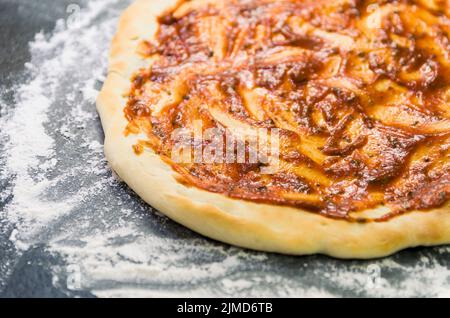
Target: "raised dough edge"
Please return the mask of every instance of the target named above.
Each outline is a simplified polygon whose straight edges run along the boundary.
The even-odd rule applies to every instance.
[[[425,212],[413,211],[385,222],[377,223],[353,223],[328,218],[296,208],[276,206],[232,199],[225,196],[182,185],[175,180],[175,172],[156,155],[149,151],[139,156],[135,155],[131,148],[135,141],[133,137],[125,137],[123,132],[127,122],[123,114],[123,108],[126,102],[125,95],[129,89],[131,76],[137,70],[147,64],[135,51],[139,41],[152,38],[157,30],[157,16],[176,5],[178,0],[136,0],[122,15],[117,33],[112,43],[108,75],[97,101],[97,107],[105,132],[105,153],[111,167],[132,189],[148,203],[172,219],[199,233],[217,240],[238,246],[257,250],[299,255],[320,253],[339,258],[367,259],[386,256],[407,247],[437,245],[450,243],[450,203],[440,208]]]

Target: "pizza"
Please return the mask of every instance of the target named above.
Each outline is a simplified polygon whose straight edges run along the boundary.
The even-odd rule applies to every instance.
[[[108,75],[97,103],[105,133],[105,152],[112,169],[144,200],[170,218],[205,236],[234,245],[264,251],[299,255],[319,253],[341,258],[371,258],[385,256],[408,247],[450,244],[450,2],[445,0],[374,1],[364,0],[163,0],[137,0],[124,13],[112,45]]]

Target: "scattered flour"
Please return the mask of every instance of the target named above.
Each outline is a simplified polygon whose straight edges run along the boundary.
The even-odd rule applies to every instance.
[[[13,182],[10,193],[2,190],[0,202],[5,202],[7,196],[12,198],[0,213],[0,223],[12,228],[9,238],[17,252],[18,257],[37,244],[45,244],[47,252],[62,256],[64,263],[53,268],[55,287],[72,290],[83,289],[101,297],[154,296],[276,296],[331,297],[351,295],[370,296],[449,296],[450,284],[450,248],[446,247],[408,252],[384,260],[367,262],[341,261],[319,256],[307,257],[291,257],[251,252],[213,242],[202,238],[168,220],[142,202],[111,174],[102,153],[102,134],[94,104],[105,73],[108,47],[120,13],[130,1],[112,0],[92,0],[75,23],[68,28],[62,20],[58,22],[55,31],[50,35],[39,33],[30,45],[32,60],[26,66],[30,79],[15,88],[17,104],[12,112],[0,117],[0,139],[5,146],[4,160],[6,169],[0,170],[0,179],[11,178]],[[14,267],[13,261],[3,266]]]

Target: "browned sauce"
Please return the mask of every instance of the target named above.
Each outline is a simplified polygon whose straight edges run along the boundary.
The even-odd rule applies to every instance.
[[[184,183],[234,198],[303,208],[329,217],[360,221],[374,220],[382,221],[411,210],[423,210],[444,206],[450,197],[450,4],[446,1],[414,1],[312,0],[296,1],[266,0],[182,1],[175,9],[158,18],[160,24],[155,41],[142,43],[138,51],[153,61],[151,68],[141,70],[135,75],[125,114],[129,122],[128,133],[144,133],[149,137],[134,148],[137,154],[150,147],[167,160],[184,179]],[[194,121],[202,121],[202,129],[219,128],[225,139],[225,128],[237,131],[236,125],[247,128],[280,128],[280,168],[273,174],[261,174],[261,163],[176,163],[170,161],[174,144],[170,134],[179,127],[194,131]],[[386,214],[375,217],[359,217],[357,212],[384,205]]]

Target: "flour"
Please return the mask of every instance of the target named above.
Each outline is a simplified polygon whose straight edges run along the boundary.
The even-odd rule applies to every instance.
[[[113,0],[93,0],[81,13],[79,19],[68,28],[62,19],[50,36],[40,32],[30,44],[32,59],[26,66],[28,79],[15,88],[16,104],[13,111],[2,108],[0,123],[0,148],[4,145],[4,151],[0,156],[0,180],[12,179],[12,185],[0,193],[0,202],[7,202],[0,214],[0,228],[11,229],[8,236],[18,257],[37,244],[44,244],[49,253],[62,257],[63,262],[52,268],[54,286],[63,290],[87,290],[100,297],[126,296],[203,296],[207,297],[230,296],[314,296],[333,297],[347,295],[378,296],[448,296],[450,287],[449,255],[450,248],[446,247],[407,252],[384,260],[367,262],[341,261],[319,256],[309,257],[292,257],[252,252],[209,241],[170,221],[146,205],[115,177],[108,167],[103,154],[103,138],[94,103],[106,71],[108,46],[114,33],[120,12],[128,5],[129,1]],[[12,270],[15,260],[10,260],[1,265]]]

